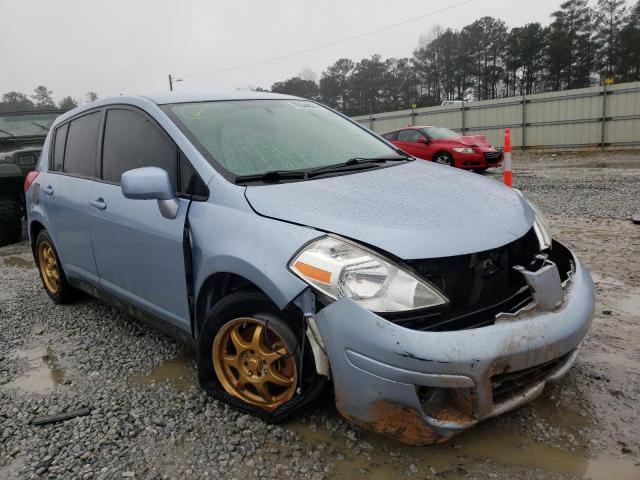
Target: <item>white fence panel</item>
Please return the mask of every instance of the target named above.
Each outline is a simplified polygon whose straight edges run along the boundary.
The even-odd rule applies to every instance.
[[[512,145],[517,148],[542,149],[583,149],[598,148],[607,149],[640,147],[640,81],[604,87],[595,87],[466,103],[461,106],[430,107],[354,117],[357,121],[379,133],[404,127],[408,125],[437,125],[446,127],[467,135],[485,135],[495,146],[503,145],[504,128],[511,128]]]

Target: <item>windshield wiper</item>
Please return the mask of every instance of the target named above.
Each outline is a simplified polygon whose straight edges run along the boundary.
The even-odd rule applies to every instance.
[[[257,181],[261,181],[266,183],[277,182],[286,179],[307,179],[307,172],[298,170],[274,170],[258,174],[253,174],[237,176],[235,179],[235,183],[239,183]]]
[[[16,139],[19,137],[17,137],[13,134],[7,131],[0,129],[0,132],[4,133],[8,135],[9,135],[10,138]]]
[[[342,171],[347,171],[355,169],[357,170],[370,167],[376,167],[387,162],[409,161],[412,158],[402,155],[396,156],[366,157],[353,157],[344,162],[312,169],[307,171],[310,175],[321,173],[335,172]]]
[[[273,170],[262,173],[237,176],[234,183],[239,183],[259,181],[267,183],[275,183],[281,180],[296,179],[309,179],[326,173],[341,172],[371,168],[375,168],[385,162],[408,161],[413,159],[402,152],[402,155],[394,156],[385,156],[368,158],[364,157],[355,157],[341,163],[316,168],[301,170]]]
[[[29,122],[32,124],[48,132],[49,130],[50,129],[42,125],[35,122]]]

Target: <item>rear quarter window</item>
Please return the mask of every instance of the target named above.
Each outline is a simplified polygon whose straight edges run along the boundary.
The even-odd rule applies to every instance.
[[[63,162],[64,152],[66,140],[69,124],[65,122],[65,124],[59,127],[55,131],[55,138],[53,152],[53,161],[52,170],[57,171],[62,171],[63,167]]]
[[[80,117],[71,121],[68,128],[66,146],[64,150],[63,172],[70,174],[87,177],[96,177],[96,165],[98,137],[101,118],[101,112],[95,112]]]

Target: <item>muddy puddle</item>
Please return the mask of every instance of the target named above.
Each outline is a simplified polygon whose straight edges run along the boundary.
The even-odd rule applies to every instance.
[[[199,388],[194,365],[194,354],[191,352],[187,352],[160,364],[147,373],[135,373],[128,378],[128,383],[136,385],[152,385],[166,383],[172,387],[179,391],[186,391],[192,388]]]
[[[616,294],[604,299],[607,305],[615,308],[627,314],[640,317],[640,289],[634,288],[614,278],[593,273],[592,278],[598,288]]]
[[[409,447],[372,433],[366,433],[358,443],[366,442],[372,447],[357,455],[344,446],[347,439],[340,434],[334,437],[326,430],[321,427],[312,430],[307,424],[295,421],[285,426],[302,435],[307,442],[318,443],[323,442],[340,453],[331,460],[337,465],[329,478],[337,479],[364,478],[375,480],[394,478],[427,478],[462,479],[477,471],[480,464],[492,470],[517,469],[538,469],[559,474],[594,480],[637,480],[640,476],[640,468],[630,460],[611,457],[587,458],[585,451],[581,449],[572,451],[556,448],[486,424],[477,426],[446,443],[428,447]],[[565,419],[564,423],[570,423],[570,419]]]
[[[35,266],[33,258],[26,258],[23,256],[18,256],[13,255],[9,256],[4,256],[3,261],[4,265],[13,267],[24,268],[35,268]]]
[[[621,299],[619,305],[622,310],[631,315],[638,316],[640,317],[640,291],[631,291],[625,298]]]
[[[32,394],[45,395],[53,392],[57,385],[61,384],[64,380],[64,371],[60,368],[56,356],[52,354],[51,350],[41,345],[36,345],[16,350],[11,357],[14,361],[26,363],[27,367],[17,378],[1,386],[0,388],[10,390],[15,390],[24,394]]]
[[[620,160],[606,160],[599,158],[594,159],[579,159],[571,163],[553,164],[548,165],[548,168],[556,168],[573,169],[577,168],[602,169],[636,169],[640,168],[640,164],[636,162]]]

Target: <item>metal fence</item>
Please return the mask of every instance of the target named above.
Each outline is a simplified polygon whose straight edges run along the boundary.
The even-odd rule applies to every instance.
[[[447,127],[466,135],[485,135],[495,146],[502,145],[504,128],[511,128],[512,146],[524,149],[619,149],[640,147],[640,81],[609,86],[602,86],[474,102],[440,107],[428,107],[354,117],[355,120],[379,133],[411,125],[435,125]]]

